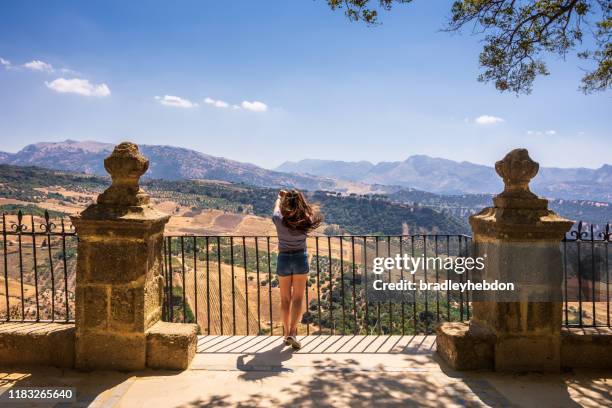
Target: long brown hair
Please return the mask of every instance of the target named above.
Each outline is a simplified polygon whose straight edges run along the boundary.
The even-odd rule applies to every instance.
[[[282,216],[282,222],[284,226],[290,229],[308,232],[314,230],[319,227],[322,221],[322,217],[318,211],[317,208],[308,203],[302,192],[294,189],[286,192],[282,197],[280,203],[280,209]]]

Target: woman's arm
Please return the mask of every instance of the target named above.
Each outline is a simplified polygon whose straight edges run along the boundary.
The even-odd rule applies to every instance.
[[[279,215],[279,217],[281,213],[280,210],[280,203],[283,196],[287,193],[283,190],[280,190],[278,196],[278,197],[274,205],[273,214],[275,215]]]

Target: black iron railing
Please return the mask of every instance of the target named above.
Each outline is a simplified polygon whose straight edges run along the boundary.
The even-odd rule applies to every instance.
[[[564,283],[563,287],[564,297],[563,319],[566,326],[591,327],[606,326],[611,328],[610,291],[610,279],[611,275],[610,260],[611,254],[609,250],[611,238],[610,224],[600,226],[579,222],[566,236],[562,242],[563,267]]]
[[[462,321],[470,318],[470,295],[450,291],[421,294],[409,303],[367,302],[365,278],[373,257],[399,254],[413,256],[470,256],[472,238],[462,235],[425,235],[393,236],[321,236],[308,238],[309,261],[311,270],[305,294],[305,312],[300,330],[305,333],[362,334],[395,333],[399,334],[428,333],[441,321]],[[164,237],[163,271],[165,278],[163,316],[166,321],[193,321],[199,324],[204,334],[281,334],[278,282],[276,276],[277,242],[274,236],[185,236]],[[71,224],[63,220],[51,220],[47,211],[40,215],[1,214],[0,321],[74,321],[77,237]],[[564,302],[563,325],[571,327],[611,326],[610,289],[610,225],[598,226],[578,223],[561,243]],[[434,283],[448,278],[445,271],[424,269],[414,276],[399,278],[424,279]]]
[[[77,238],[72,225],[60,220],[56,223],[51,220],[47,211],[41,216],[30,215],[25,218],[20,210],[16,215],[2,214],[1,236],[2,260],[3,271],[1,288],[0,317],[6,321],[34,321],[39,322],[70,321],[74,320],[74,283],[75,275]]]
[[[357,334],[396,334],[429,333],[440,321],[462,321],[470,318],[470,303],[466,294],[449,291],[445,293],[423,291],[411,302],[374,302],[367,300],[367,275],[373,258],[407,254],[412,257],[425,256],[469,257],[471,249],[471,238],[464,235],[404,235],[400,236],[314,236],[307,239],[310,268],[304,299],[304,315],[300,329],[302,333]],[[276,276],[277,240],[276,236],[166,236],[164,244],[164,273],[166,278],[164,320],[199,323],[203,334],[280,334],[282,330],[280,311],[280,292]],[[448,272],[438,269],[428,270],[426,266],[414,275],[405,277],[401,269],[396,278],[440,282],[449,278]]]

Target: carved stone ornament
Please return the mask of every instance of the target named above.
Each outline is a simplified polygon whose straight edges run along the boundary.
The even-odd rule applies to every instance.
[[[104,165],[112,180],[112,184],[108,189],[98,196],[97,200],[98,204],[114,206],[136,206],[147,205],[150,200],[149,196],[139,187],[139,179],[147,170],[149,166],[149,161],[140,153],[137,145],[129,142],[123,142],[115,147],[111,155],[104,160]]]
[[[529,190],[529,182],[537,175],[539,168],[539,164],[531,159],[526,149],[515,149],[510,152],[501,160],[495,163],[495,168],[496,172],[504,180],[504,191],[502,194],[508,196],[516,196],[528,198],[531,197],[537,197]]]
[[[495,163],[495,167],[497,174],[503,179],[504,185],[504,191],[498,195],[493,200],[496,208],[502,208],[529,209],[543,210],[547,209],[548,200],[537,197],[530,189],[529,186],[530,181],[536,176],[539,170],[539,164],[531,159],[526,149],[515,149],[510,152],[501,160]]]
[[[571,227],[572,222],[564,219],[548,209],[548,200],[539,197],[529,190],[529,182],[538,174],[539,164],[531,159],[526,149],[515,149],[510,152],[501,160],[495,164],[496,173],[504,180],[504,191],[493,198],[493,206],[483,209],[480,213],[470,217],[470,223],[475,236],[487,236],[505,239],[524,240],[542,239],[551,237],[560,240],[565,232]]]

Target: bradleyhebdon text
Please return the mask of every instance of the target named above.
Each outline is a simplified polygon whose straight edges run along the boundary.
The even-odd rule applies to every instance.
[[[448,280],[441,282],[423,282],[425,281],[414,282],[406,280],[401,280],[398,282],[384,282],[381,280],[375,280],[372,285],[373,289],[379,291],[414,291],[418,290],[425,291],[445,291],[449,290],[465,292],[468,291],[515,291],[514,283],[510,282],[500,282],[497,280],[490,282],[485,280],[481,282],[474,282],[469,280],[465,282],[455,282]]]

